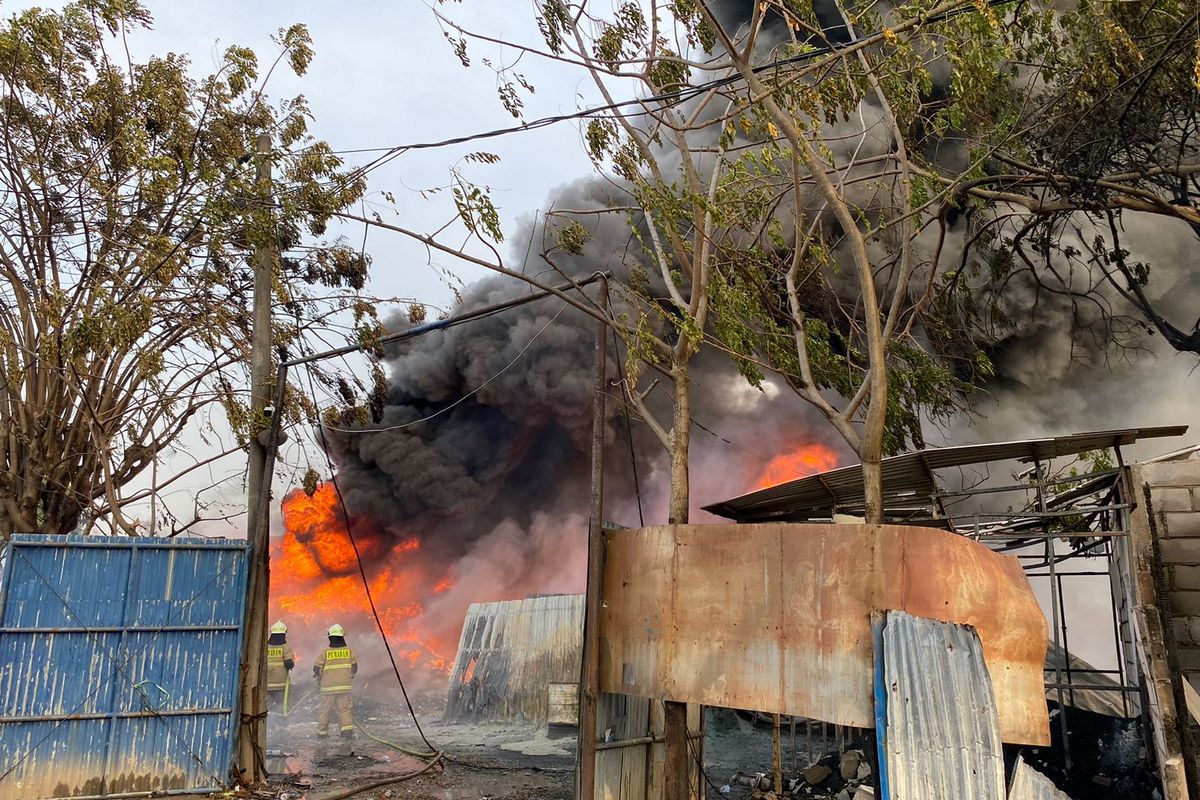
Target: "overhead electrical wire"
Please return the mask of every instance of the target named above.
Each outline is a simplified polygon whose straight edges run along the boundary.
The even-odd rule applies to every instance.
[[[516,125],[443,139],[392,146],[354,148],[331,151],[335,154],[380,152],[382,155],[351,171],[341,179],[343,185],[366,175],[409,151],[435,149],[489,139],[539,129],[563,122],[590,118],[636,106],[665,105],[677,105],[709,91],[738,83],[745,79],[739,72],[672,91],[594,106],[569,113],[548,116]],[[834,54],[847,46],[886,41],[886,33],[881,31],[837,46],[829,44],[749,68],[754,75]],[[942,22],[979,9],[976,4],[968,4],[930,17],[923,22],[927,25]],[[1012,4],[1019,0],[985,0],[986,7],[997,7]],[[654,109],[645,108],[622,116],[637,117],[654,113]],[[846,26],[832,26],[827,32]]]

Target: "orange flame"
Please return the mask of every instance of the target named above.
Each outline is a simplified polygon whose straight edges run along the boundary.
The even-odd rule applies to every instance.
[[[798,446],[771,459],[754,482],[754,489],[766,488],[828,470],[836,468],[839,460],[836,453],[831,449],[819,443],[812,443]]]
[[[375,628],[370,605],[362,584],[355,553],[346,530],[345,520],[335,487],[329,482],[321,484],[310,498],[301,489],[290,492],[281,503],[285,534],[272,545],[271,604],[273,618],[286,619],[291,626],[323,629],[335,621],[363,635]],[[449,672],[455,648],[433,640],[419,623],[424,610],[421,598],[433,592],[449,589],[449,580],[427,573],[416,556],[421,546],[416,536],[393,541],[390,536],[363,536],[356,522],[356,538],[380,620],[397,657],[412,667]]]

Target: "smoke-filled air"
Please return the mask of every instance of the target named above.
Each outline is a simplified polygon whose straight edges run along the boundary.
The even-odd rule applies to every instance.
[[[340,490],[386,630],[407,664],[439,679],[453,660],[466,607],[473,602],[520,598],[536,593],[582,592],[585,572],[594,320],[552,298],[390,346],[385,359],[390,388],[380,421],[361,428],[326,428],[325,434]],[[1088,329],[1107,323],[1092,306],[1063,295],[1045,294],[1018,279],[1005,283],[998,297],[1006,322],[984,346],[997,371],[970,402],[973,412],[924,431],[928,445],[990,441],[1109,427],[1200,422],[1191,387],[1194,361],[1136,330],[1137,350],[1112,351],[1107,336],[1089,336]],[[750,386],[726,355],[705,349],[694,364],[691,494],[692,520],[711,520],[699,507],[745,492],[855,461],[842,439],[809,407],[769,378],[761,390]],[[363,643],[377,641],[336,496],[327,482],[311,499],[296,489],[283,502],[284,535],[276,547],[272,601],[277,613],[319,621],[336,617]],[[622,404],[623,388],[612,382],[606,432],[607,521],[625,526],[666,522],[668,466],[662,446]],[[1154,300],[1174,315],[1171,292],[1187,275],[1187,255],[1195,240],[1185,224],[1154,219],[1131,224],[1126,241],[1134,256],[1155,264]],[[603,215],[588,225],[590,236],[579,253],[556,261],[575,280],[605,270],[621,285],[642,256],[623,215]],[[840,159],[869,158],[894,146],[879,130],[872,106],[865,102],[860,115],[830,125]],[[554,237],[553,223],[540,216],[513,233],[509,263],[553,283],[557,277],[533,253]],[[607,180],[583,177],[552,194],[547,208],[597,208],[611,201]],[[465,289],[460,308],[467,311],[532,291],[518,280],[496,276]],[[943,263],[957,263],[967,236],[967,218],[951,215],[943,242]],[[947,141],[938,157],[961,162],[963,151]],[[398,313],[385,326],[396,332],[413,323]],[[668,401],[661,387],[646,398],[653,409]],[[609,333],[610,365],[625,354]],[[745,4],[725,3],[721,13],[736,17]],[[1150,400],[1140,391],[1148,380],[1161,386]],[[915,247],[930,251],[933,234],[916,238]],[[868,208],[875,202],[866,183],[859,201]],[[1119,372],[1104,369],[1108,358],[1124,359]],[[809,197],[806,214],[821,216],[817,201]],[[763,47],[782,33],[767,26]],[[831,6],[823,17],[831,27],[839,17]],[[786,219],[793,211],[782,202],[777,213]]]

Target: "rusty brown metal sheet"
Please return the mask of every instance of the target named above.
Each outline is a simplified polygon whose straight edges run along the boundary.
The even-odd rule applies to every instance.
[[[607,532],[601,635],[601,688],[607,692],[805,716],[843,725],[873,727],[871,611],[894,609],[933,619],[973,625],[979,634],[996,695],[1003,741],[1044,746],[1050,742],[1042,673],[1047,646],[1047,623],[1017,561],[959,536],[934,529],[888,525],[725,524],[668,526]]]

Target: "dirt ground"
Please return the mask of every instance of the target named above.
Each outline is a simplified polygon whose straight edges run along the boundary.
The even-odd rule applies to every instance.
[[[549,738],[545,732],[520,726],[444,724],[441,720],[440,700],[427,698],[418,703],[418,713],[426,738],[447,755],[444,767],[437,767],[411,779],[354,795],[355,800],[521,800],[531,799],[567,800],[573,796],[575,738]],[[361,728],[352,739],[343,739],[334,731],[328,739],[316,736],[315,701],[306,702],[291,712],[286,720],[275,714],[268,719],[268,769],[272,775],[270,790],[242,796],[283,800],[318,800],[341,791],[421,769],[427,762],[371,738],[367,734],[419,753],[427,749],[401,701],[396,703],[356,699],[355,718]]]
[[[548,735],[544,725],[539,729],[516,725],[488,724],[449,724],[441,721],[441,698],[422,698],[416,706],[426,738],[448,756],[443,769],[436,768],[414,778],[353,795],[356,800],[568,800],[573,797],[576,741],[574,736]],[[366,733],[418,753],[426,748],[402,703],[357,699],[355,719],[362,727],[352,739],[316,737],[315,704],[311,699],[292,711],[286,720],[273,714],[268,725],[268,768],[272,774],[271,787],[257,792],[216,795],[251,800],[321,800],[332,794],[421,769],[426,762],[369,737]],[[710,716],[704,750],[708,779],[705,796],[714,800],[741,800],[752,795],[750,788],[734,785],[726,794],[719,791],[736,772],[771,772],[772,743],[770,726],[748,724],[727,712]],[[800,769],[810,764],[802,732],[793,758]],[[784,739],[784,771],[792,775],[793,753],[789,738]],[[812,758],[819,757],[819,747],[815,747]],[[811,791],[806,796],[825,796]]]

